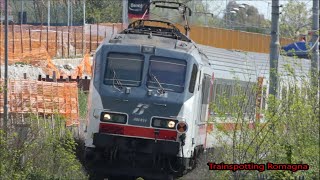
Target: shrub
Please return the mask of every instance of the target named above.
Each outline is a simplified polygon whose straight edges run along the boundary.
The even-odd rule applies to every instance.
[[[15,132],[11,130],[6,137],[0,129],[1,136],[0,137],[0,157],[1,161],[0,178],[5,180],[18,179],[42,180],[49,179],[88,179],[75,155],[75,146],[76,146],[71,133],[65,126],[65,120],[58,116],[51,119],[36,119],[31,116],[28,121],[26,126],[22,132],[15,128]],[[24,137],[22,137],[23,131],[28,135]]]

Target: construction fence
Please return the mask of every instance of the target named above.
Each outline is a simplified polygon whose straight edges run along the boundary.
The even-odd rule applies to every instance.
[[[43,26],[21,25],[10,25],[8,33],[8,43],[9,63],[22,62],[27,62],[33,60],[45,60],[49,57],[64,58],[76,57],[83,56],[84,54],[93,52],[105,38],[109,38],[114,34],[121,30],[122,28],[121,24],[110,24],[107,23],[103,24],[99,24],[80,26]],[[1,24],[0,31],[0,43],[4,45],[4,26]],[[4,46],[0,46],[0,57],[3,62],[4,56]]]
[[[49,58],[69,58],[82,56],[88,53],[93,53],[95,50],[104,39],[110,39],[115,34],[122,30],[124,26],[120,23],[116,24],[104,23],[99,24],[88,24],[84,26],[43,26],[21,25],[10,25],[9,30],[9,63],[22,62],[30,63],[28,61],[35,60],[40,61]],[[238,31],[236,30],[223,29],[211,27],[207,27],[191,26],[190,37],[197,43],[219,48],[230,49],[263,53],[269,53],[270,39],[270,35]],[[0,43],[4,45],[4,28],[2,24],[0,28]],[[280,44],[284,45],[292,43],[293,39],[280,38]],[[0,46],[0,60],[4,58],[4,46]],[[183,33],[184,31],[182,26],[176,25]]]
[[[270,47],[271,37],[270,35],[255,33],[236,30],[229,29],[225,29],[213,27],[191,26],[190,29],[190,38],[194,41],[199,44],[210,46],[218,48],[237,50],[244,51],[263,53],[269,53]],[[294,39],[284,38],[280,38],[280,45],[283,46],[291,43],[295,41]],[[177,28],[182,32],[185,32],[184,27],[179,24],[176,24]]]
[[[241,31],[235,30],[225,29],[210,27],[206,27],[193,26],[191,29],[190,36],[193,40],[199,44],[210,46],[218,48],[238,50],[245,51],[263,53],[269,53],[271,39],[270,35],[261,34]],[[295,41],[292,39],[284,38],[280,38],[280,45],[283,46],[289,44]]]
[[[22,117],[26,117],[31,114],[35,115],[37,117],[43,117],[57,115],[62,115],[66,120],[66,126],[79,125],[79,116],[78,93],[78,88],[76,82],[48,82],[33,80],[28,80],[25,79],[21,80],[9,80],[8,91],[8,110],[10,115],[21,115]],[[4,107],[4,97],[3,88],[1,88],[0,99],[0,107]],[[4,87],[4,82],[1,78],[0,83],[0,87]],[[4,115],[3,114],[3,108],[0,108],[0,114]],[[12,119],[13,122],[16,119]],[[14,122],[10,124],[15,124]]]

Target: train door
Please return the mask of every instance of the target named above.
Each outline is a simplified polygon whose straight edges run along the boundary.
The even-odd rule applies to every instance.
[[[199,114],[198,115],[198,119],[197,123],[199,131],[198,130],[198,135],[200,139],[200,144],[205,145],[206,137],[206,128],[208,116],[209,102],[210,93],[211,83],[211,75],[205,74],[204,75],[203,73],[201,82],[202,80],[201,86],[199,90],[200,91],[199,95],[200,94],[198,110]]]

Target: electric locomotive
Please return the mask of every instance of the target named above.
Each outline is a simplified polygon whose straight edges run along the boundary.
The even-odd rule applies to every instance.
[[[214,74],[207,57],[187,35],[189,28],[187,22],[185,28],[186,34],[181,33],[179,29],[169,22],[157,20],[139,20],[132,23],[123,31],[110,40],[102,43],[96,51],[93,63],[93,70],[88,103],[89,108],[85,136],[86,157],[87,163],[92,165],[95,173],[122,175],[129,174],[135,176],[149,177],[164,179],[180,176],[195,167],[197,158],[206,147],[206,122],[208,118],[209,99],[211,92]],[[184,18],[191,15],[190,9],[182,3],[174,3],[170,8],[180,10]],[[167,8],[166,2],[151,2],[163,8]]]

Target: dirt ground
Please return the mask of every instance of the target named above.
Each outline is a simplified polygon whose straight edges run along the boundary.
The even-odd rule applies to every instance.
[[[214,180],[214,172],[209,170],[209,168],[207,164],[209,162],[220,162],[221,160],[220,155],[223,151],[218,148],[214,149],[211,149],[204,153],[200,156],[197,163],[197,167],[183,176],[183,177],[178,178],[177,180]]]

